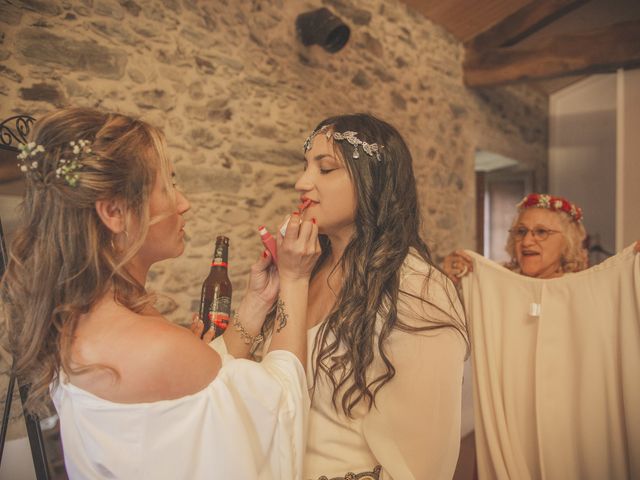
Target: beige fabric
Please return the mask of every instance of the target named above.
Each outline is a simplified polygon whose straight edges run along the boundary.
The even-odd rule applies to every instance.
[[[349,419],[335,411],[331,400],[332,389],[326,379],[320,378],[313,396],[308,427],[309,434],[304,469],[304,478],[315,480],[322,475],[329,477],[343,476],[348,472],[371,471],[377,463],[383,465],[381,479],[409,480],[438,479],[451,479],[457,462],[460,439],[460,421],[462,374],[466,345],[461,335],[451,328],[421,333],[408,333],[396,330],[389,336],[387,349],[396,371],[395,377],[381,389],[376,399],[376,406],[370,412],[362,405],[354,410],[355,419]],[[427,299],[440,308],[431,307],[407,294],[401,294],[398,306],[400,319],[411,325],[426,326],[426,319],[451,322],[450,315],[463,319],[462,307],[452,285],[440,272],[433,270],[427,291],[423,291],[425,276],[432,268],[416,256],[410,255],[405,262],[402,275],[401,290]],[[309,331],[309,360],[307,369],[308,381],[312,382],[312,347],[319,325]],[[371,378],[383,372],[381,358],[376,358],[371,374]]]
[[[531,279],[511,272],[469,251],[474,261],[474,272],[463,280],[463,291],[471,334],[474,371],[474,409],[479,475],[481,480],[488,479],[621,479],[640,478],[640,258],[631,248],[595,267],[582,272],[548,280]],[[531,304],[539,305],[540,315],[534,317],[536,307]]]

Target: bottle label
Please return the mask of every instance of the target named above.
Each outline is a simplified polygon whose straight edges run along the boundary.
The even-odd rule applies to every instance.
[[[214,260],[211,264],[212,268],[214,266],[219,266],[227,268],[228,266],[227,262],[223,262],[222,260],[218,259],[214,259]]]
[[[231,307],[231,298],[225,296],[215,297],[211,305],[209,313],[209,319],[212,325],[216,325],[220,329],[225,330],[229,323]]]

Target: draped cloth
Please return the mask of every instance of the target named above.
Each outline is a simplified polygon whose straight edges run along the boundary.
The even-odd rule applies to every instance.
[[[474,410],[479,479],[621,479],[640,478],[640,254],[635,254],[632,246],[601,264],[582,272],[547,280],[529,278],[512,272],[472,252],[474,271],[462,280],[463,295],[471,334],[474,384]]]
[[[67,471],[70,479],[141,479],[273,480],[301,480],[305,432],[304,425],[309,402],[304,370],[298,359],[290,352],[279,350],[268,353],[260,364],[223,354],[223,366],[214,380],[200,392],[177,399],[135,404],[116,403],[102,399],[63,380],[51,388],[53,400],[61,421],[61,434]]]

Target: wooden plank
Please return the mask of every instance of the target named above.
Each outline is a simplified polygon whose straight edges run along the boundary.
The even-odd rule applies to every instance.
[[[486,31],[477,36],[469,43],[468,48],[480,51],[489,48],[512,46],[578,7],[584,4],[589,0],[537,0],[525,6],[507,17]]]
[[[640,19],[612,25],[585,33],[561,35],[541,41],[538,45],[527,48],[510,47],[493,49],[478,53],[468,49],[464,67],[464,74],[466,86],[491,86],[525,81],[547,79],[570,75],[612,72],[619,68],[632,68],[640,66]]]
[[[466,42],[471,40],[479,34],[513,13],[535,0],[402,0],[406,5],[416,12],[420,13],[433,22],[443,27],[461,41]]]

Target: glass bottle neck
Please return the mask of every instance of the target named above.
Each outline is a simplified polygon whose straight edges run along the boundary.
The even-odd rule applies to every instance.
[[[228,264],[228,246],[223,244],[216,244],[212,262],[210,267],[222,267],[227,268]]]

